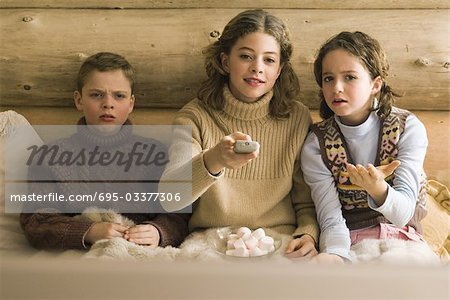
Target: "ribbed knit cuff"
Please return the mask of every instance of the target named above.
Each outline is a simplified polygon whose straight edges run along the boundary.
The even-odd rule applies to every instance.
[[[209,176],[215,178],[213,179],[217,179],[221,177],[224,173],[224,169],[222,169],[219,173],[215,174],[210,173],[206,166],[204,159],[204,154],[206,150],[203,150],[200,155],[200,159],[202,164],[202,168]]]
[[[317,226],[312,225],[308,225],[306,226],[298,227],[294,232],[292,235],[294,237],[301,237],[301,236],[306,234],[311,236],[314,240],[316,245],[316,247],[318,247],[319,237],[319,230]]]
[[[84,243],[84,238],[89,229],[94,225],[94,222],[89,222],[81,221],[79,222],[73,222],[69,225],[64,233],[64,237],[63,246],[64,249],[86,249],[90,247]]]
[[[217,176],[210,174],[206,167],[204,163],[203,152],[193,158],[192,163],[193,174],[192,183],[192,191],[193,195],[201,195],[205,191],[217,180],[222,177],[224,173],[223,171]]]

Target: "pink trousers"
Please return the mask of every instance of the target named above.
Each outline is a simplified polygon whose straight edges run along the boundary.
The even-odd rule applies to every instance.
[[[422,235],[416,232],[414,228],[410,226],[405,226],[401,228],[395,226],[391,224],[382,223],[372,227],[362,229],[352,230],[350,232],[351,242],[351,246],[365,239],[394,239],[418,241],[424,241]]]

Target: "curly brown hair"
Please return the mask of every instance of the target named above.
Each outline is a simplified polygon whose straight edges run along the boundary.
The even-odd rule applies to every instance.
[[[197,96],[206,106],[218,110],[222,110],[224,105],[223,90],[224,85],[228,83],[228,75],[222,66],[221,57],[221,53],[230,54],[232,48],[239,38],[254,32],[263,32],[273,36],[280,46],[281,62],[282,69],[273,88],[273,97],[270,103],[270,116],[277,118],[283,118],[289,116],[292,105],[292,101],[298,96],[300,89],[299,80],[292,67],[290,60],[293,51],[293,47],[290,39],[288,29],[282,20],[261,9],[256,10],[249,10],[242,12],[233,18],[225,27],[218,41],[211,44],[204,49],[207,78],[202,84],[198,91]]]

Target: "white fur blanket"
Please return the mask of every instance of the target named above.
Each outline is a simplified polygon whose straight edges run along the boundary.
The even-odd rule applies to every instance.
[[[252,258],[239,258],[226,256],[217,252],[214,244],[217,239],[216,229],[210,229],[203,232],[192,233],[179,248],[170,247],[152,249],[131,243],[121,238],[116,238],[108,240],[101,240],[95,243],[89,251],[70,250],[60,253],[44,251],[37,251],[30,247],[20,227],[17,215],[0,214],[0,254],[6,256],[12,254],[21,254],[37,258],[43,257],[78,258],[86,259],[93,258],[105,260],[161,261],[165,262],[180,261],[208,261],[225,260],[233,262],[240,262],[244,260],[257,261],[267,260],[285,263],[291,263],[291,261],[283,255],[291,237],[287,235],[280,235],[282,244],[272,255]],[[440,263],[434,252],[425,244],[410,241],[392,240],[366,240],[351,247],[351,256],[355,262],[364,263],[376,263],[429,265]],[[117,222],[122,222],[121,216],[114,213],[104,214],[98,214],[92,213],[89,218],[100,218],[96,221],[108,219]]]
[[[158,260],[162,261],[193,260],[201,261],[226,259],[229,260],[241,260],[246,258],[229,257],[216,250],[216,246],[218,239],[217,228],[213,228],[202,232],[196,232],[189,235],[179,248],[175,248],[170,246],[163,248],[159,247],[155,248],[144,247],[130,242],[122,238],[116,238],[97,241],[83,257],[88,258],[115,259],[126,260]],[[76,217],[92,220],[97,222],[102,221],[120,223],[129,226],[134,226],[132,221],[110,210],[106,210],[95,208],[89,208]],[[287,260],[282,254],[291,238],[289,235],[282,235],[276,234],[281,241],[281,245],[279,249],[264,259]],[[262,259],[262,257],[256,257],[250,259]],[[269,229],[265,231],[271,232]]]
[[[192,233],[182,244],[179,248],[170,247],[152,249],[147,247],[140,246],[120,238],[116,238],[108,240],[101,240],[95,243],[87,253],[82,256],[86,258],[114,259],[125,260],[139,260],[178,261],[183,260],[194,261],[223,260],[240,261],[249,259],[256,261],[263,259],[268,259],[279,262],[291,262],[283,254],[291,238],[289,235],[280,235],[281,245],[274,253],[266,257],[244,258],[230,257],[222,254],[216,251],[217,229],[212,228],[203,232]],[[375,240],[369,239],[361,242],[351,247],[351,255],[354,262],[365,263],[377,263],[402,264],[408,265],[415,264],[422,265],[439,264],[439,259],[426,243],[420,243],[412,241],[392,240]],[[99,214],[92,211],[88,211],[79,217],[94,219],[95,220],[110,221],[131,225],[129,220],[124,220],[123,217],[112,212],[104,212]]]

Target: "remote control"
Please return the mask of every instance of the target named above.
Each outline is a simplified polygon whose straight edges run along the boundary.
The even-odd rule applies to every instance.
[[[255,141],[237,140],[235,144],[234,145],[234,151],[235,153],[244,154],[251,153],[255,151],[259,148],[259,143]]]

